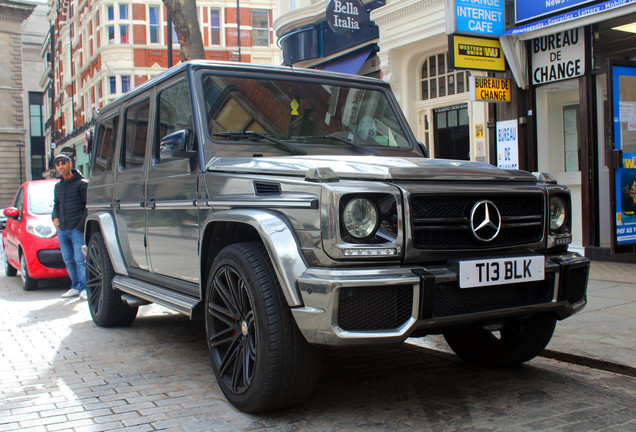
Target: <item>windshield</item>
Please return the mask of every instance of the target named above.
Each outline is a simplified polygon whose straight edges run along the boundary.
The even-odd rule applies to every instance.
[[[27,205],[30,214],[35,214],[44,215],[52,213],[54,201],[54,189],[56,182],[48,181],[45,182],[31,183],[28,190],[28,196]]]
[[[413,149],[390,101],[389,96],[382,87],[350,87],[338,84],[313,81],[294,81],[281,78],[256,78],[245,76],[222,76],[209,74],[203,76],[203,94],[205,105],[205,116],[209,134],[213,141],[212,146],[206,146],[206,156],[229,157],[277,156],[298,154],[321,155],[386,155],[421,156],[418,151]]]

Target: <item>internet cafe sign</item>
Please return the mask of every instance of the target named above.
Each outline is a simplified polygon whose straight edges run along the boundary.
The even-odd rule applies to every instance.
[[[536,85],[577,77],[585,74],[585,43],[582,29],[572,29],[538,38],[531,40],[532,66],[532,83]]]
[[[345,36],[350,36],[361,30],[369,21],[368,13],[360,0],[330,0],[327,5],[326,14],[326,19],[329,27],[336,33]]]

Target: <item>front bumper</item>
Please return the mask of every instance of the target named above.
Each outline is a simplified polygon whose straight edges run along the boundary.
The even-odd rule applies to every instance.
[[[310,268],[297,281],[305,306],[291,309],[295,320],[306,339],[313,344],[340,346],[383,343],[400,343],[410,336],[444,332],[444,330],[461,324],[494,322],[508,317],[529,315],[541,312],[549,312],[562,320],[585,307],[590,260],[575,253],[545,256],[545,279],[542,281],[464,289],[459,288],[457,274],[451,265],[426,267],[416,266],[382,269],[350,269],[342,270]]]

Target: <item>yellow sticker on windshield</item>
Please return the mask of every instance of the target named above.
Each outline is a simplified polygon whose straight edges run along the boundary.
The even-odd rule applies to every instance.
[[[295,99],[293,99],[290,104],[290,105],[292,109],[291,115],[297,116],[299,115],[298,110],[299,104],[297,100]]]

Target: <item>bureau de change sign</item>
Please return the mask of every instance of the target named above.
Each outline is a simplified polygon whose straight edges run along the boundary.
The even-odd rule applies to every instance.
[[[536,85],[578,77],[585,74],[585,43],[582,30],[577,28],[537,38],[531,41],[532,64],[532,83]]]

